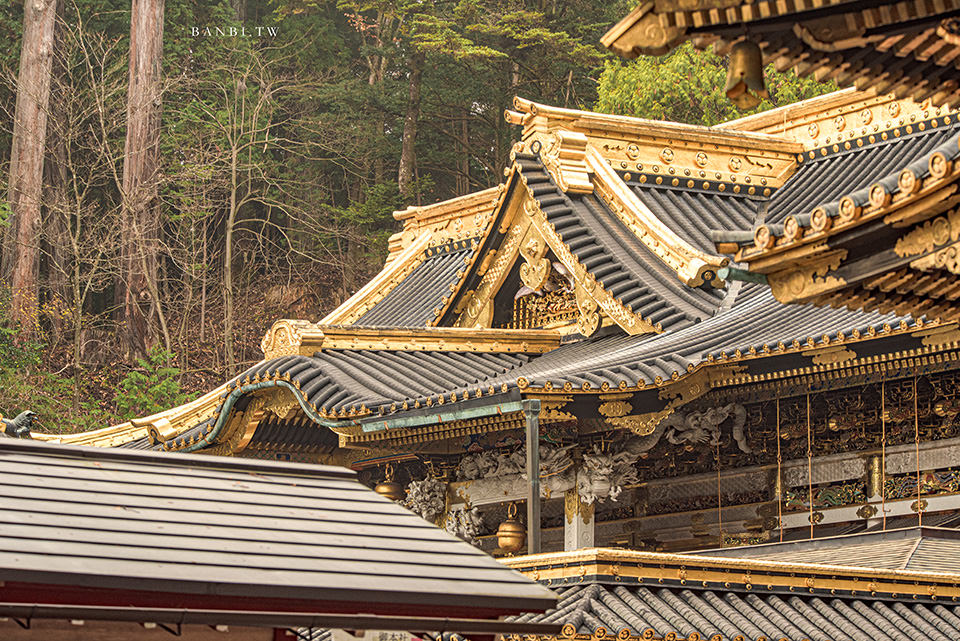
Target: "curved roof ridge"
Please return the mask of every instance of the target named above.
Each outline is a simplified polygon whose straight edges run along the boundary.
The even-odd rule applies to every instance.
[[[887,216],[911,203],[928,197],[931,191],[960,178],[960,164],[954,162],[960,155],[960,127],[955,125],[944,131],[946,139],[932,135],[924,140],[940,142],[933,150],[922,147],[920,155],[893,167],[885,167],[885,174],[873,178],[867,183],[848,191],[838,198],[834,194],[829,202],[821,200],[809,211],[798,211],[784,218],[782,228],[770,223],[758,226],[755,231],[753,245],[741,248],[736,257],[738,261],[750,261],[752,270],[763,273],[766,258],[800,246],[820,241],[832,230],[845,227],[854,227],[874,219]]]

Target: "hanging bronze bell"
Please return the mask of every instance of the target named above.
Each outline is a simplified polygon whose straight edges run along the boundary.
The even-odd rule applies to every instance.
[[[403,500],[406,496],[404,487],[398,482],[394,481],[394,469],[392,465],[388,464],[385,471],[385,478],[375,488],[376,493],[389,499],[395,501]]]
[[[525,546],[526,540],[526,528],[516,519],[517,507],[515,503],[511,503],[508,509],[507,519],[499,525],[497,533],[497,543],[501,551],[512,554],[518,552]]]
[[[725,89],[726,95],[742,110],[751,109],[759,105],[762,99],[769,98],[769,93],[766,89],[763,74],[762,54],[759,46],[752,41],[744,40],[734,45],[729,55],[728,74]]]

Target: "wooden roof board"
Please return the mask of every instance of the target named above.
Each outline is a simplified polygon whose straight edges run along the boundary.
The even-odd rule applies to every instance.
[[[137,589],[186,594],[226,594],[315,600],[319,602],[430,603],[441,609],[515,611],[521,602],[546,607],[553,601],[549,592],[469,545],[425,522],[418,516],[361,486],[350,471],[321,466],[265,465],[261,462],[217,459],[215,469],[206,456],[162,455],[128,451],[82,448],[7,440],[0,442],[0,475],[6,488],[3,503],[17,508],[2,511],[0,534],[0,600],[9,601],[11,585],[20,582],[117,589],[136,584]],[[339,519],[335,531],[320,533],[294,524],[321,524]],[[79,462],[90,465],[79,482],[70,477]],[[42,474],[24,474],[23,463],[31,459]],[[337,503],[338,509],[312,509],[313,496],[318,503]],[[292,497],[276,493],[277,487],[289,487]],[[190,515],[188,529],[183,528],[181,514]],[[66,507],[66,518],[58,518],[57,506]],[[396,541],[392,532],[414,534]],[[343,500],[323,498],[339,491]],[[136,476],[137,464],[143,464],[142,476]]]

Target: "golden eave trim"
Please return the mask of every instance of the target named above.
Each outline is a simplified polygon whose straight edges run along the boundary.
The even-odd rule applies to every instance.
[[[717,270],[729,263],[729,259],[707,254],[694,247],[681,238],[662,222],[619,177],[595,148],[589,146],[586,159],[588,167],[593,173],[596,194],[601,197],[620,220],[631,229],[640,241],[676,273],[681,282],[695,288],[707,281],[716,287],[723,287],[724,283],[717,278]]]
[[[641,580],[708,581],[750,589],[754,586],[784,587],[810,589],[821,588],[851,590],[868,594],[872,592],[906,594],[923,594],[928,597],[960,597],[960,573],[880,569],[838,565],[826,565],[764,560],[674,554],[603,548],[569,551],[497,559],[504,565],[539,580],[578,578],[589,575],[601,575],[636,578]]]
[[[68,435],[57,435],[34,432],[30,435],[37,440],[82,446],[105,447],[116,447],[151,435],[159,441],[166,441],[175,438],[188,429],[214,416],[222,402],[222,396],[231,389],[227,384],[223,384],[192,401],[146,417],[136,418],[126,422],[100,429]]]
[[[421,225],[429,225],[460,215],[464,210],[477,205],[488,205],[491,210],[497,201],[503,187],[499,185],[481,191],[468,194],[425,206],[411,206],[406,209],[394,212],[393,217],[399,221],[415,220]]]
[[[562,335],[556,330],[525,330],[449,327],[411,328],[383,328],[317,324],[306,321],[285,319],[276,322],[267,333],[262,344],[266,359],[292,355],[310,356],[322,349],[409,351],[413,350],[508,353],[543,353],[559,347]]]
[[[819,116],[832,109],[864,105],[870,101],[875,100],[876,95],[872,90],[862,91],[850,87],[790,104],[715,125],[714,128],[747,132],[756,132],[761,129],[777,127],[791,128],[796,120],[802,119],[812,116]]]
[[[422,261],[426,249],[430,246],[433,234],[425,231],[395,258],[389,261],[381,271],[355,293],[320,321],[324,324],[340,324],[354,322],[381,300],[411,273]]]
[[[708,145],[718,145],[736,148],[752,153],[762,151],[793,156],[803,151],[803,145],[775,135],[661,121],[569,109],[541,104],[515,96],[514,105],[521,113],[531,114],[533,118],[525,119],[524,138],[535,129],[541,128],[544,119],[549,129],[561,127],[588,135],[611,131],[614,137],[637,136],[661,139],[665,138]]]

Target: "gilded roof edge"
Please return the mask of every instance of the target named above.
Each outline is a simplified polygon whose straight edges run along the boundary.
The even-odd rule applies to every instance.
[[[404,229],[391,237],[389,245],[390,252],[381,271],[339,306],[320,320],[321,324],[347,324],[355,322],[401,283],[424,259],[426,250],[452,240],[464,240],[485,235],[488,228],[490,215],[495,208],[504,189],[502,185],[494,187],[430,205],[411,207],[394,213],[394,217],[404,223]]]
[[[702,582],[704,586],[712,583],[748,590],[761,586],[787,588],[791,591],[847,590],[864,594],[879,593],[906,595],[913,594],[956,601],[960,596],[960,573],[866,568],[857,566],[809,564],[766,560],[688,555],[610,548],[594,548],[574,551],[538,554],[499,559],[507,566],[535,580],[546,581],[581,579],[586,576],[608,576],[618,581],[632,579],[638,582],[694,584]]]

